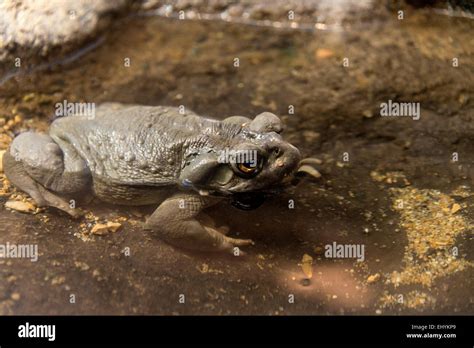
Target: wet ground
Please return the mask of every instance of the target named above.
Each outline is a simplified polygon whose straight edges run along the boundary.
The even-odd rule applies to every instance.
[[[34,214],[24,214],[4,208],[6,200],[21,199],[5,181],[0,202],[0,244],[38,244],[40,256],[36,263],[26,259],[0,259],[0,314],[459,314],[474,313],[473,228],[474,215],[472,185],[474,177],[474,23],[471,19],[446,17],[422,10],[405,14],[405,20],[398,20],[395,11],[391,19],[356,25],[347,30],[291,30],[209,21],[182,21],[157,17],[131,17],[121,20],[98,47],[76,61],[10,79],[0,87],[0,117],[6,119],[0,137],[0,149],[5,149],[14,134],[26,129],[46,129],[54,112],[54,104],[63,100],[101,103],[108,101],[154,105],[184,105],[198,113],[221,119],[230,115],[252,116],[267,110],[282,116],[287,126],[286,137],[306,155],[323,159],[321,181],[306,180],[292,191],[272,199],[255,211],[243,212],[223,203],[207,212],[219,225],[229,225],[232,235],[255,239],[257,245],[245,248],[246,255],[240,257],[185,252],[166,245],[140,226],[153,207],[136,208],[116,207],[97,202],[81,207],[91,213],[78,222],[51,208]],[[421,118],[380,117],[380,104],[389,101],[421,103]],[[365,245],[365,260],[326,258],[325,245],[334,243]],[[96,221],[117,221],[123,225],[117,232],[101,235],[89,234]]]

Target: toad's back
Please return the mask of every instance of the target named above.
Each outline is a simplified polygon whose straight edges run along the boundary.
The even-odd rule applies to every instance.
[[[185,154],[191,152],[195,149],[201,149],[210,146],[209,135],[218,134],[223,127],[221,122],[200,117],[191,112],[180,114],[177,108],[169,107],[122,106],[108,103],[98,107],[94,117],[84,116],[69,116],[55,120],[51,126],[50,135],[61,145],[72,146],[86,162],[93,176],[105,182],[127,185],[139,185],[160,186],[174,183],[182,167]]]

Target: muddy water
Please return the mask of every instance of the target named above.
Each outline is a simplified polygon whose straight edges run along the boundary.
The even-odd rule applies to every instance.
[[[3,149],[12,135],[26,129],[45,129],[54,114],[54,104],[63,100],[101,103],[108,101],[154,105],[183,105],[201,114],[221,119],[231,115],[252,116],[267,110],[282,116],[286,124],[286,137],[302,150],[304,155],[322,158],[320,181],[305,180],[298,187],[270,200],[253,212],[237,211],[225,203],[208,213],[220,224],[229,226],[233,235],[253,238],[257,246],[247,248],[241,258],[189,253],[167,246],[139,227],[153,207],[137,210],[113,207],[97,202],[81,207],[94,214],[78,222],[50,209],[30,216],[0,208],[2,227],[0,242],[39,244],[40,261],[5,260],[1,272],[2,313],[144,313],[314,314],[473,313],[472,224],[474,218],[472,204],[474,112],[474,21],[435,15],[430,12],[413,12],[402,21],[396,19],[343,30],[300,31],[209,21],[183,21],[154,17],[130,17],[118,23],[98,48],[73,62],[11,79],[0,87],[0,116],[12,119],[16,114],[23,120],[2,133]],[[421,117],[380,117],[380,104],[388,101],[421,103]],[[335,243],[364,245],[364,260],[326,258],[325,245]],[[120,231],[100,237],[88,234],[96,216],[99,221],[123,219]],[[301,266],[304,253],[312,257],[312,276],[310,281]],[[71,293],[81,299],[74,306],[67,303]],[[178,304],[178,294],[186,294],[187,304]]]

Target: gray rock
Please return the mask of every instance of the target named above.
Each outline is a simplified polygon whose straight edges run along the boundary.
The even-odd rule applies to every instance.
[[[0,51],[0,63],[3,63],[3,68],[18,68],[15,64],[15,59],[20,57],[22,67],[47,56],[54,50],[64,52],[76,47],[111,23],[111,15],[122,11],[130,5],[130,0],[116,0],[112,1],[102,0],[77,0],[73,1],[57,0],[42,1],[34,0],[24,0],[20,2],[13,0],[0,1]]]

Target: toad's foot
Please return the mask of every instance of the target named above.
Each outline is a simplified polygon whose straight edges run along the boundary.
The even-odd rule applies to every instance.
[[[256,244],[250,239],[240,239],[229,237],[225,235],[228,232],[224,230],[225,234],[221,230],[221,228],[217,229],[212,228],[207,226],[203,226],[211,236],[212,234],[214,239],[219,240],[220,247],[216,250],[230,251],[228,252],[235,253],[235,247],[246,246]]]
[[[237,239],[229,237],[224,234],[218,229],[204,225],[196,219],[201,210],[218,202],[218,199],[192,194],[177,194],[164,201],[156,210],[145,223],[145,228],[157,232],[162,239],[169,243],[178,247],[202,251],[221,251],[235,253],[235,248],[253,244],[252,240],[244,239]]]

